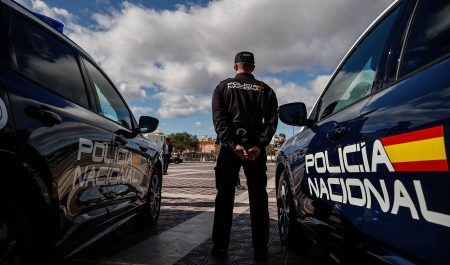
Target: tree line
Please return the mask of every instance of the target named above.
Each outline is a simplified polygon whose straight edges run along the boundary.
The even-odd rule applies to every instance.
[[[180,133],[173,133],[167,136],[170,140],[171,143],[173,147],[176,152],[182,153],[187,150],[197,150],[199,146],[199,141],[196,135],[192,135],[186,132],[182,132]]]

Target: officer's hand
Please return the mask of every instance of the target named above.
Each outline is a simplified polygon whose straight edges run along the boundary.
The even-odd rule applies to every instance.
[[[236,145],[235,150],[234,148],[234,153],[241,158],[246,158],[248,155],[247,151],[244,147],[240,145]]]
[[[248,160],[252,160],[252,161],[256,160],[256,158],[260,155],[261,151],[261,149],[259,147],[255,146],[251,148],[248,151]]]

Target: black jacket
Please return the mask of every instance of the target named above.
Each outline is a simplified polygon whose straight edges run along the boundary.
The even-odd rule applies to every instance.
[[[238,144],[250,147],[255,146],[263,148],[269,144],[277,128],[278,118],[277,112],[278,104],[275,92],[266,84],[255,79],[253,75],[249,73],[236,74],[235,78],[230,78],[223,81],[215,88],[212,101],[212,113],[215,130],[218,135],[217,142],[226,146],[233,147]],[[242,136],[243,132],[248,134]]]
[[[169,143],[168,146],[168,150],[169,154],[167,155],[171,155],[173,151],[173,147],[172,144]],[[165,142],[162,146],[162,151],[161,151],[163,155],[165,155],[164,152],[164,150],[166,145]]]

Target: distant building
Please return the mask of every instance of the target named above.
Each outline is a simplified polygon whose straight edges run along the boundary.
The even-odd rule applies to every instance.
[[[199,138],[199,147],[197,151],[201,153],[208,153],[212,154],[216,156],[219,154],[220,149],[220,145],[219,145],[215,143],[215,139],[206,135]]]

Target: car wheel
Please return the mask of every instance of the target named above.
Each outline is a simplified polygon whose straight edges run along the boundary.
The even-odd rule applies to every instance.
[[[145,204],[141,214],[138,217],[139,223],[146,227],[150,227],[155,226],[159,218],[161,203],[162,181],[162,176],[158,169],[154,168],[152,177],[151,178]]]
[[[48,245],[44,242],[38,243],[36,235],[33,231],[32,226],[32,222],[27,213],[20,205],[10,205],[0,204],[0,211],[3,215],[0,215],[0,265],[47,264],[51,263],[48,257],[44,258],[48,253],[45,248]]]
[[[288,248],[292,248],[296,242],[295,243],[295,238],[298,233],[298,226],[296,218],[295,209],[293,202],[292,193],[290,187],[289,180],[286,171],[284,171],[281,176],[278,184],[277,191],[277,202],[278,222],[278,226],[280,238],[283,244]]]
[[[2,220],[0,216],[0,265],[20,264],[21,260],[20,255],[18,249],[18,236],[15,231],[15,230],[6,220]]]

